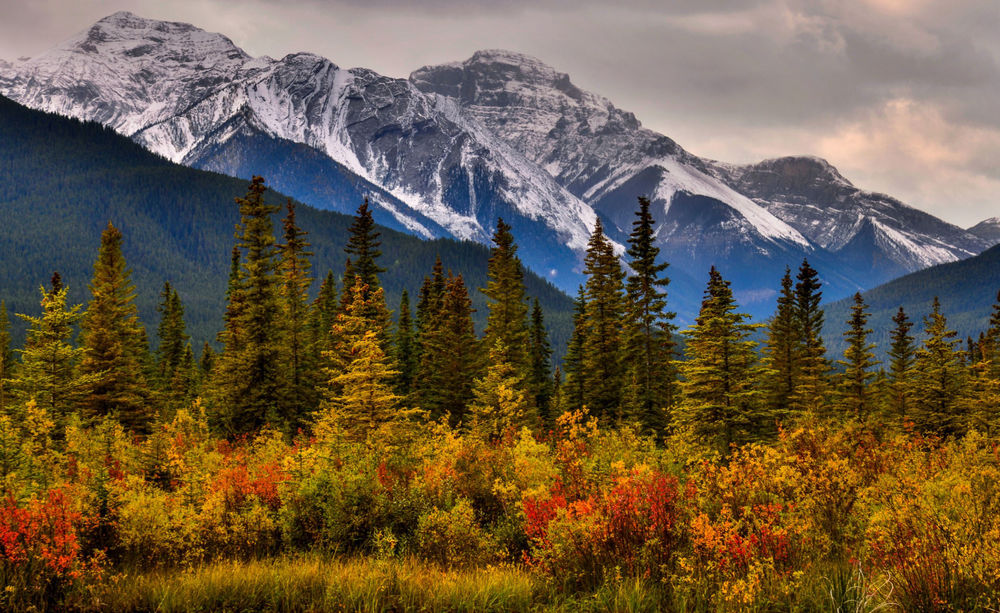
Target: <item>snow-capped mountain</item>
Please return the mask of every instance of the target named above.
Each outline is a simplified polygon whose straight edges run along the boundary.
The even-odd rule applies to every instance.
[[[569,77],[530,57],[505,51],[479,51],[466,61],[418,69],[409,77],[420,89],[454,98],[470,113],[499,136],[550,172],[565,187],[591,205],[623,233],[628,232],[636,194],[649,195],[662,224],[657,237],[669,259],[703,267],[707,260],[736,268],[740,277],[772,274],[794,254],[799,253],[835,267],[845,278],[827,280],[835,293],[851,290],[850,285],[868,286],[924,267],[971,256],[988,246],[979,238],[890,197],[857,189],[826,162],[815,158],[785,158],[748,166],[734,166],[696,157],[667,137],[642,127],[634,115],[617,108],[607,99],[574,86]]]
[[[16,63],[0,79],[0,93],[31,107],[104,123],[174,162],[240,175],[250,163],[260,164],[253,173],[269,177],[276,188],[318,206],[352,211],[359,203],[312,202],[316,170],[323,176],[334,171],[374,187],[368,195],[403,228],[426,237],[447,235],[486,243],[500,215],[525,237],[522,257],[537,270],[570,273],[596,221],[595,211],[556,183],[549,175],[473,121],[468,121],[453,101],[423,94],[406,80],[384,77],[366,69],[345,70],[313,54],[293,54],[279,60],[250,57],[223,35],[205,32],[191,25],[148,20],[123,11],[101,20],[88,30],[40,56]]]
[[[982,221],[968,229],[969,232],[983,239],[991,246],[1000,243],[1000,217],[994,217]]]
[[[865,272],[877,283],[920,269],[973,256],[991,245],[976,235],[905,204],[887,195],[858,189],[825,160],[807,155],[766,160],[747,166],[716,164],[714,169],[727,183],[794,227],[824,249],[840,255],[860,272]]]
[[[602,97],[575,87],[569,77],[528,56],[504,51],[480,51],[464,62],[421,68],[405,79],[385,77],[365,68],[344,69],[319,56],[301,52],[279,59],[251,57],[227,38],[186,24],[149,20],[122,11],[108,17],[43,55],[0,65],[0,93],[30,107],[101,122],[171,160],[240,177],[263,174],[275,188],[316,206],[352,212],[362,196],[374,201],[379,222],[428,238],[444,236],[487,242],[499,215],[513,225],[525,263],[570,291],[579,280],[579,260],[598,215],[614,239],[623,244],[631,228],[638,195],[650,196],[662,254],[670,263],[676,309],[689,316],[697,308],[708,265],[719,265],[750,313],[767,314],[782,271],[808,257],[824,276],[827,298],[846,295],[900,273],[974,254],[986,246],[986,241],[887,197],[858,190],[824,162],[809,158],[790,158],[737,167],[699,158]]]
[[[661,221],[656,234],[663,253],[674,265],[700,278],[711,264],[742,268],[737,263],[750,260],[774,262],[775,266],[756,266],[769,280],[788,258],[797,259],[814,251],[813,245],[798,231],[710,173],[701,159],[691,155],[669,138],[642,127],[634,115],[616,108],[608,99],[577,88],[566,75],[529,56],[503,50],[479,51],[465,62],[425,67],[411,73],[410,80],[423,91],[451,98],[490,131],[550,173],[564,187],[589,204],[608,222],[613,234],[623,239],[630,232],[638,195],[650,196],[655,218]],[[745,281],[747,270],[729,271]]]

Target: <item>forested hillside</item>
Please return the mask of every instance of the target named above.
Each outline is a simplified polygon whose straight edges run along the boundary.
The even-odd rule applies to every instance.
[[[991,309],[1000,288],[1000,246],[995,246],[977,256],[956,262],[942,264],[901,277],[863,293],[865,301],[870,306],[871,316],[869,323],[873,330],[871,339],[882,353],[889,348],[893,317],[901,306],[914,321],[920,322],[925,315],[930,314],[935,296],[939,299],[942,313],[946,315],[950,327],[956,331],[958,338],[964,340],[969,337],[975,339],[988,328]],[[829,332],[831,353],[839,354],[843,347],[838,336],[846,329],[851,300],[842,300],[825,306]]]
[[[172,164],[106,128],[31,110],[0,96],[0,294],[11,313],[38,313],[38,286],[46,283],[57,269],[70,289],[69,302],[85,303],[97,243],[106,224],[111,220],[123,233],[123,249],[137,287],[139,314],[147,328],[157,320],[156,303],[163,281],[170,281],[184,301],[188,329],[197,348],[206,340],[213,341],[221,326],[233,233],[239,214],[233,199],[246,193],[247,181]],[[470,290],[486,286],[487,246],[451,240],[424,241],[399,232],[382,229],[385,273],[381,277],[391,309],[396,310],[402,289],[415,293],[439,254],[446,268],[462,273]],[[300,206],[298,218],[312,245],[314,274],[321,279],[331,269],[339,279],[343,272],[350,216]],[[557,353],[564,347],[571,327],[571,300],[543,279],[527,272],[525,282],[528,294],[540,298]],[[479,291],[470,291],[477,331],[485,324],[485,297]],[[270,191],[264,196],[269,203],[284,204],[284,196]],[[23,323],[14,317],[15,339],[23,339]],[[351,203],[350,211],[362,203]]]

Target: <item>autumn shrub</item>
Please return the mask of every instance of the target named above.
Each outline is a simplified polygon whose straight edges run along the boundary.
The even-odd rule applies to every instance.
[[[3,587],[0,593],[0,602],[6,610],[25,610],[29,608],[53,608],[61,602],[67,591],[89,570],[82,556],[78,537],[84,518],[75,507],[70,493],[64,487],[48,490],[46,495],[20,504],[11,497],[6,498],[0,506],[0,581]]]
[[[905,466],[896,474],[883,480],[881,501],[873,506],[865,540],[869,555],[869,563],[875,570],[888,573],[897,588],[896,597],[905,609],[934,611],[965,610],[991,610],[1000,606],[1000,462],[996,445],[973,433],[962,440],[939,447],[913,449]]]
[[[414,551],[420,558],[446,566],[469,566],[488,563],[496,558],[496,543],[478,524],[471,504],[466,499],[459,499],[451,509],[446,510],[435,508],[423,514],[419,518],[414,540]]]
[[[524,499],[525,531],[533,539],[532,561],[547,574],[573,586],[596,586],[612,571],[630,576],[658,579],[668,572],[682,538],[679,507],[680,493],[677,479],[653,470],[634,470],[619,477],[601,494],[575,500],[568,499],[561,485],[557,485],[547,497]]]

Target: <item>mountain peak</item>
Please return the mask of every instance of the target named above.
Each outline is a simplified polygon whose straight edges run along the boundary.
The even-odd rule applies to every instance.
[[[425,66],[411,73],[410,80],[420,88],[456,98],[464,98],[466,102],[470,102],[484,92],[493,92],[501,95],[494,102],[507,103],[511,96],[519,98],[545,96],[550,92],[567,96],[575,101],[580,101],[587,95],[571,82],[568,74],[560,72],[533,56],[503,49],[486,49],[477,51],[468,60],[433,66]]]
[[[991,217],[980,222],[968,229],[969,232],[985,240],[988,244],[993,245],[1000,243],[1000,217]]]
[[[208,32],[188,23],[157,20],[142,17],[128,11],[119,11],[101,19],[88,29],[55,48],[55,53],[69,51],[115,55],[122,54],[133,57],[140,57],[170,50],[171,59],[201,61],[212,58],[219,58],[244,60],[250,58],[227,37],[221,34]]]

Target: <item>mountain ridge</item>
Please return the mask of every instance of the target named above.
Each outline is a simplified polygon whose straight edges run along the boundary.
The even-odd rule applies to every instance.
[[[986,240],[887,197],[858,189],[823,159],[799,156],[776,159],[815,168],[809,182],[797,183],[774,169],[774,160],[739,166],[697,157],[667,136],[645,128],[633,113],[616,108],[609,99],[577,87],[567,75],[528,55],[502,50],[481,50],[465,61],[418,68],[406,79],[387,77],[365,68],[344,69],[312,52],[253,58],[225,36],[180,23],[151,20],[120,11],[43,54],[0,67],[0,92],[34,107],[105,123],[171,160],[240,177],[256,174],[274,177],[272,186],[307,203],[351,213],[358,196],[371,198],[378,222],[427,238],[447,236],[487,243],[497,217],[503,217],[522,239],[524,264],[571,292],[581,280],[581,255],[598,216],[621,254],[630,231],[638,195],[651,197],[662,258],[670,262],[685,319],[697,312],[703,275],[711,265],[719,266],[755,316],[768,315],[783,270],[807,258],[821,271],[831,297],[840,297],[927,265],[967,257],[986,248]],[[819,209],[826,218],[821,232],[812,225]]]

